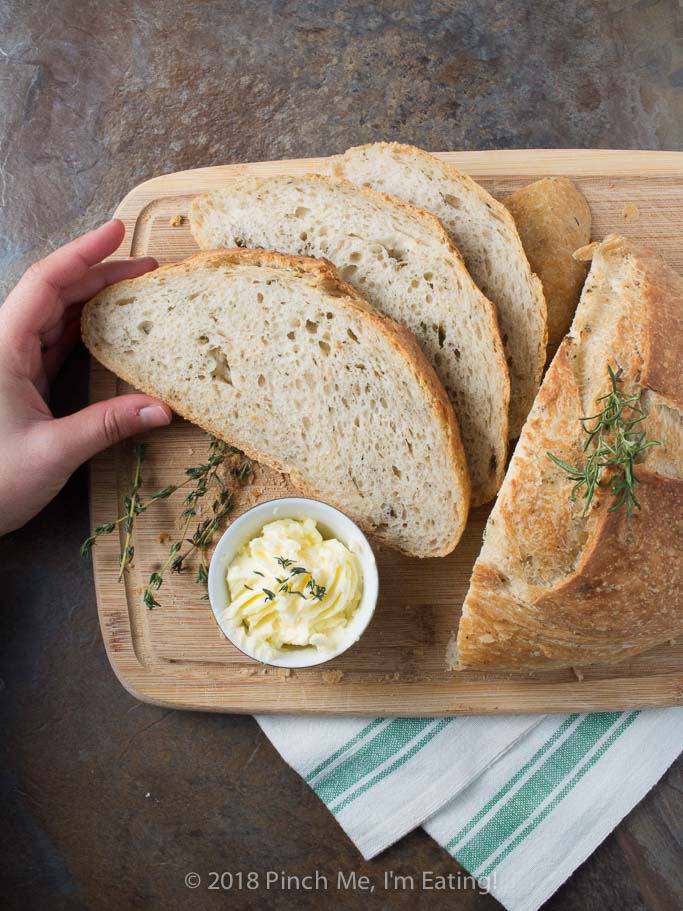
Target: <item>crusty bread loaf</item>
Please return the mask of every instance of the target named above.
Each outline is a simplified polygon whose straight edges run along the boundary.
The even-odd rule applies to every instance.
[[[547,362],[551,360],[562,339],[569,329],[588,270],[587,264],[574,258],[573,252],[589,243],[591,234],[591,215],[587,200],[573,182],[565,177],[547,177],[527,185],[507,197],[504,202],[514,219],[531,267],[542,283],[546,302],[548,327]]]
[[[345,154],[331,159],[329,167],[330,173],[399,197],[436,215],[442,222],[465,261],[467,268],[482,291],[496,306],[510,373],[511,386],[509,428],[510,438],[516,438],[529,411],[539,386],[545,359],[546,333],[546,310],[541,284],[532,273],[512,218],[507,210],[471,178],[437,158],[412,146],[393,143],[376,143],[349,149]]]
[[[432,216],[389,197],[329,177],[287,177],[236,179],[220,189],[194,199],[191,209],[191,229],[201,248],[238,246],[257,247],[328,257],[342,274],[370,303],[413,331],[440,378],[455,407],[470,471],[473,505],[493,498],[502,480],[506,455],[509,379],[493,306],[475,285],[440,223]]]
[[[683,634],[683,372],[683,280],[660,259],[621,237],[610,236],[601,245],[592,245],[580,254],[592,258],[592,266],[570,331],[553,360],[520,439],[486,529],[484,546],[475,565],[460,624],[455,655],[459,667],[527,670],[617,661]],[[637,394],[646,419],[636,427],[661,444],[647,449],[638,460],[636,494],[641,505],[629,516],[624,506],[609,512],[616,500],[609,489],[599,488],[586,517],[582,517],[583,501],[569,499],[573,482],[548,456],[549,451],[572,467],[586,462],[586,437],[580,419],[602,410],[597,400],[610,389],[607,366],[620,373],[619,388],[627,394]]]
[[[340,507],[377,538],[411,555],[440,556],[453,550],[465,526],[470,488],[454,413],[439,382],[410,333],[375,311],[324,261],[240,249],[201,254],[133,280],[112,285],[87,304],[82,315],[82,335],[90,351],[109,369],[144,391],[162,398],[178,413],[237,446],[256,459],[291,475],[304,490]]]

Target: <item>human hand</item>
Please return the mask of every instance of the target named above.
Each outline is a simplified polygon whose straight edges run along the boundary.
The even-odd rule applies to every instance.
[[[0,535],[18,528],[40,511],[59,491],[76,468],[99,451],[127,437],[171,422],[171,411],[166,405],[144,394],[125,395],[97,403],[71,415],[55,420],[47,403],[50,383],[79,337],[81,305],[109,284],[144,274],[158,265],[151,257],[125,261],[100,262],[118,247],[124,236],[124,225],[116,219],[69,243],[29,268],[0,309]]]

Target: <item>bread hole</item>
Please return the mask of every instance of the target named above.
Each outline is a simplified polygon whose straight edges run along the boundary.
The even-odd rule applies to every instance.
[[[211,372],[212,379],[221,381],[232,386],[231,369],[226,354],[219,348],[211,348],[208,352],[215,362],[215,366]]]
[[[304,415],[302,418],[302,423],[303,427],[306,431],[310,430],[311,424],[310,418],[308,416]]]
[[[264,387],[266,382],[265,378],[261,373],[258,377],[257,382],[258,386],[262,388],[263,387]]]
[[[351,263],[355,263],[359,262],[361,258],[361,254],[357,251],[350,254],[349,259]]]
[[[308,332],[312,334],[317,333],[318,327],[318,323],[307,319],[306,322],[305,327]]]
[[[311,211],[307,208],[302,206],[298,206],[294,211],[293,215],[297,218],[305,217]]]
[[[439,346],[443,349],[446,337],[446,333],[444,325],[441,322],[438,326],[438,338]]]
[[[347,334],[350,339],[357,343],[359,342],[359,340],[355,333],[349,328],[347,328]]]
[[[360,420],[358,415],[356,415],[354,419],[354,424],[358,429],[360,426]]]
[[[405,442],[409,452],[412,456],[413,452],[413,447],[412,443],[408,440],[406,438]]]
[[[443,363],[443,357],[441,353],[442,352],[435,352],[434,355],[434,362],[437,366],[441,366]]]
[[[307,241],[308,237],[308,233],[304,231],[300,233],[299,238],[303,242]]]
[[[200,335],[197,340],[200,344],[207,344],[209,340],[208,336],[204,335]]]
[[[345,397],[341,397],[341,402],[343,406],[347,409],[351,408],[350,407],[348,401]]]
[[[199,292],[194,292],[187,297],[187,301],[189,302],[194,300],[199,296]]]
[[[150,335],[149,334],[154,325],[153,321],[147,320],[143,320],[138,326],[139,330],[146,335]]]
[[[296,336],[294,331],[291,331],[287,333],[287,338],[291,340],[294,340]]]
[[[380,404],[384,409],[388,408],[386,399],[383,397],[381,397],[380,400]]]
[[[332,320],[334,315],[333,314],[332,312],[328,312],[326,313],[326,317],[328,320]]]
[[[451,194],[442,194],[442,198],[446,204],[455,209],[460,208],[460,200]]]
[[[411,289],[415,289],[419,287],[419,282],[417,279],[413,279],[410,284]]]
[[[454,347],[453,351],[455,358],[459,361],[461,357],[461,353],[459,349]]]
[[[134,303],[137,299],[134,297],[130,297],[128,298],[122,298],[116,301],[116,305],[121,306],[125,306]]]
[[[346,281],[351,282],[353,278],[357,271],[357,267],[354,265],[347,265],[340,270],[341,277]]]
[[[128,348],[123,351],[124,356],[127,356],[135,354],[132,348]]]
[[[398,467],[394,465],[392,465],[392,471],[394,475],[398,478],[402,478],[402,473]]]
[[[264,299],[264,297],[262,293],[258,292],[256,296],[256,301],[259,303],[263,303]]]
[[[325,356],[328,356],[330,351],[330,346],[328,342],[321,340],[320,339],[318,343],[321,350]]]
[[[396,248],[386,248],[387,255],[393,260],[397,262],[402,262],[405,258],[404,251]]]

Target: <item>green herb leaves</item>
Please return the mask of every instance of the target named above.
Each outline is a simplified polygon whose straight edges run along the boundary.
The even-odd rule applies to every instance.
[[[150,609],[160,606],[154,594],[162,587],[166,571],[181,572],[187,559],[197,552],[200,556],[195,581],[200,585],[208,582],[208,550],[218,529],[232,508],[233,494],[227,486],[228,473],[218,471],[229,456],[239,456],[241,461],[228,475],[241,485],[252,473],[251,464],[241,451],[211,436],[205,463],[185,469],[185,478],[182,482],[165,486],[143,501],[139,495],[142,482],[141,467],[145,457],[146,444],[136,444],[134,474],[131,490],[124,498],[124,514],[112,522],[96,526],[93,533],[82,545],[80,551],[83,558],[89,555],[99,536],[111,533],[122,523],[125,531],[123,550],[119,559],[119,582],[133,559],[135,551],[132,541],[135,519],[156,502],[167,498],[177,491],[189,485],[193,485],[183,501],[183,509],[180,515],[183,525],[179,537],[171,544],[168,555],[162,566],[151,574],[143,595],[144,604]],[[214,493],[209,515],[205,518],[199,518],[201,503],[210,491]],[[198,519],[194,532],[189,537],[192,521]]]
[[[582,427],[587,436],[583,449],[584,453],[590,451],[585,463],[577,467],[570,466],[548,451],[547,456],[575,482],[570,496],[573,502],[578,496],[585,501],[582,515],[586,516],[598,488],[609,489],[615,500],[607,511],[613,512],[626,505],[627,516],[631,516],[634,506],[640,508],[635,489],[639,480],[635,470],[635,461],[640,454],[651,446],[660,445],[659,441],[646,439],[646,431],[634,429],[647,417],[639,406],[639,394],[627,394],[618,388],[622,372],[620,367],[616,373],[607,365],[611,390],[597,400],[605,406],[597,414],[581,419]]]

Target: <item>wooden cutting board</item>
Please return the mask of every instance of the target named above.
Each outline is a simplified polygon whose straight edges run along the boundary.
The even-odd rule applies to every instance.
[[[117,582],[117,563],[122,541],[115,534],[101,539],[93,551],[99,617],[107,652],[120,682],[140,700],[170,707],[227,712],[322,712],[400,715],[582,711],[670,705],[683,702],[683,643],[667,645],[614,667],[596,666],[584,670],[582,681],[570,670],[520,675],[446,671],[445,648],[456,625],[473,563],[480,547],[487,509],[474,510],[460,546],[446,559],[418,561],[379,548],[380,598],[374,620],[360,642],[339,658],[321,667],[290,671],[262,667],[239,652],[223,636],[192,572],[167,577],[158,596],[162,606],[150,612],[141,599],[149,575],[166,557],[179,501],[162,502],[138,521],[134,565],[122,583]],[[444,153],[440,155],[477,179],[498,198],[541,176],[565,174],[575,179],[591,204],[594,240],[614,230],[651,244],[677,269],[683,272],[683,153],[587,150]],[[197,250],[184,217],[192,197],[238,175],[304,174],[317,170],[322,158],[204,168],[161,176],[139,185],[126,196],[115,214],[126,224],[126,236],[116,256],[154,255],[162,264],[182,259]],[[185,467],[201,462],[207,440],[194,426],[177,419],[170,428],[150,434],[143,495],[181,478]],[[122,499],[130,484],[132,458],[129,444],[105,452],[93,462],[91,474],[91,517],[94,525],[122,515]],[[296,492],[283,475],[257,465],[252,483],[239,489],[234,516],[260,501]],[[93,361],[90,397],[96,401],[128,390],[126,385]]]

